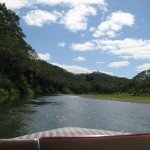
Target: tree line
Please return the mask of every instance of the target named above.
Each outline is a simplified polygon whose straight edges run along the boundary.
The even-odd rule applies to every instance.
[[[74,74],[54,65],[48,63],[42,60],[38,59],[38,56],[35,50],[25,40],[25,35],[22,30],[19,23],[19,17],[12,11],[6,8],[5,4],[0,4],[0,95],[13,95],[17,94],[21,95],[26,94],[54,94],[58,93],[71,94],[87,94],[91,93],[96,94],[101,94],[124,93],[129,93],[137,95],[143,94],[150,95],[150,70],[144,71],[140,73],[132,79],[122,78],[109,75],[99,72],[95,72],[88,74]]]

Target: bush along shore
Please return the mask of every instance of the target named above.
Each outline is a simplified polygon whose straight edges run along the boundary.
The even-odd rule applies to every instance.
[[[146,103],[150,103],[150,96],[148,95],[142,95],[138,96],[133,94],[125,93],[120,93],[115,94],[85,94],[79,95],[82,97],[95,99],[106,100],[113,100],[117,101],[132,102],[137,102]]]

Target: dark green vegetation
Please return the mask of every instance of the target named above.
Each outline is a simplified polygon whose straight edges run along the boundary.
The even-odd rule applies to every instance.
[[[105,100],[113,100],[118,101],[133,102],[139,102],[146,103],[150,103],[150,96],[146,95],[148,96],[144,95],[140,95],[136,96],[137,95],[133,95],[130,93],[115,93],[111,94],[86,94],[86,95],[84,94],[80,95],[81,97],[88,98],[96,99]]]
[[[77,75],[70,73],[63,69],[38,59],[38,55],[32,48],[25,40],[25,36],[20,26],[19,21],[19,17],[12,11],[7,9],[4,4],[0,4],[0,95],[14,96],[15,95],[26,95],[41,94],[54,94],[58,93],[71,94],[103,94],[124,93],[128,93],[136,96],[141,95],[150,96],[150,70],[144,71],[139,74],[132,79],[122,78],[112,76],[102,73],[98,72],[94,72],[90,74],[81,74]]]

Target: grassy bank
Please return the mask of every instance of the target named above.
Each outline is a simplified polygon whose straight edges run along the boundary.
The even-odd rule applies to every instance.
[[[111,100],[122,101],[135,102],[150,103],[150,96],[136,96],[128,94],[124,93],[126,94],[84,94],[79,96],[87,98],[100,99]]]

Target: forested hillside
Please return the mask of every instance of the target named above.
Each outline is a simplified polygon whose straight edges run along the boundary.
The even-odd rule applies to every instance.
[[[59,93],[72,94],[70,93],[81,94],[98,93],[102,94],[121,93],[131,93],[136,95],[141,94],[150,95],[150,70],[145,71],[140,73],[132,79],[122,78],[116,77],[102,73],[98,72],[94,72],[90,74],[78,74],[76,75],[56,66],[50,64],[44,61],[38,59],[38,56],[35,50],[33,50],[31,46],[25,41],[25,36],[20,26],[19,21],[19,17],[12,11],[7,9],[4,4],[0,4],[0,95],[31,94],[52,94]]]

